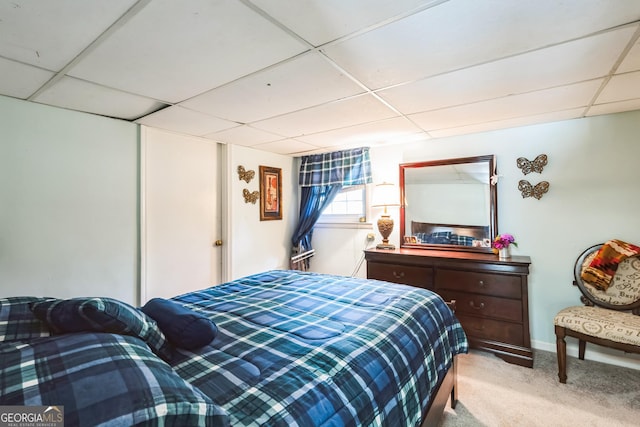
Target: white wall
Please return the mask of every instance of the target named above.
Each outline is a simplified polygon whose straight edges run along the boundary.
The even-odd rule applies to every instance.
[[[138,143],[137,126],[127,122],[35,104],[0,96],[0,284],[2,296],[37,295],[64,297],[87,295],[105,295],[135,303],[138,281],[138,204],[137,199]]]
[[[297,223],[298,211],[297,182],[297,171],[294,158],[230,144],[227,148],[228,196],[228,238],[226,242],[229,268],[228,273],[229,280],[271,269],[287,268],[291,250],[291,237]],[[259,200],[254,204],[244,202],[243,189],[247,189],[251,192],[259,190],[259,165],[282,169],[282,202],[283,220],[260,221]],[[255,178],[249,183],[239,179],[236,169],[241,164],[246,170],[255,170]]]
[[[106,295],[135,303],[138,290],[138,127],[131,123],[0,97],[0,288],[2,296],[31,294],[64,297],[87,295]],[[374,182],[398,182],[398,164],[405,162],[495,154],[501,179],[498,188],[498,231],[514,233],[520,246],[513,252],[533,258],[529,280],[531,332],[534,347],[555,350],[552,317],[563,307],[579,303],[579,291],[571,285],[574,260],[585,247],[614,238],[640,244],[640,200],[638,196],[640,145],[640,111],[495,131],[398,146],[371,148]],[[239,146],[227,146],[227,170],[230,196],[226,206],[230,279],[274,268],[287,268],[291,238],[298,216],[297,162],[292,158]],[[311,268],[325,273],[351,274],[361,258],[364,248],[381,240],[374,223],[382,211],[374,208],[371,223],[356,229],[317,228],[312,239],[317,252]],[[259,165],[283,168],[283,221],[259,221],[259,206],[244,203],[242,189],[258,190],[258,177],[249,184],[237,179],[237,165],[257,171]],[[530,174],[525,177],[534,184],[542,180],[550,181],[550,191],[540,200],[522,198],[516,184],[524,177],[515,164],[518,157],[534,158],[544,152],[550,157],[542,175]],[[611,356],[625,364],[632,356]],[[398,244],[397,225],[389,239]],[[375,233],[375,242],[366,240],[367,233]],[[586,358],[597,358],[594,354],[589,346]],[[356,274],[363,277],[367,270],[362,266]],[[397,208],[390,213],[398,225]]]
[[[498,186],[498,226],[501,233],[508,232],[515,236],[519,246],[512,251],[516,255],[529,255],[532,260],[529,279],[529,292],[531,335],[534,348],[556,351],[553,318],[562,307],[579,304],[579,290],[572,286],[574,262],[581,251],[594,244],[617,238],[640,245],[640,142],[640,111],[623,113],[501,130],[398,146],[375,148],[371,150],[374,174],[389,174],[392,169],[397,183],[398,163],[493,154],[497,156],[498,172],[501,176]],[[361,250],[350,243],[361,240],[361,230],[340,230],[338,236],[333,230],[317,229],[314,235],[314,247],[318,251],[312,263],[313,270],[330,273],[350,271]],[[541,153],[548,154],[549,161],[542,174],[532,173],[525,177],[515,164],[518,157],[525,157],[531,160]],[[517,187],[520,179],[526,179],[535,184],[544,180],[550,183],[549,192],[540,200],[529,198],[523,199]],[[603,359],[640,368],[640,359],[606,351],[596,346],[587,346],[587,358],[602,359],[595,351],[614,355]],[[390,240],[398,245],[398,233],[395,229]],[[359,275],[364,276],[367,270],[363,267]],[[333,236],[329,245],[328,234]],[[323,259],[332,259],[330,264]]]
[[[0,296],[29,295],[68,297],[97,295],[114,297],[133,304],[139,304],[139,214],[140,210],[139,179],[139,143],[138,126],[128,122],[41,105],[0,96]],[[294,158],[238,146],[228,146],[226,158],[222,160],[230,187],[222,202],[227,218],[223,232],[231,238],[225,239],[229,270],[225,275],[230,279],[270,269],[288,268],[291,246],[290,240],[298,216],[297,175]],[[258,189],[258,165],[282,168],[283,181],[283,220],[259,221],[259,205],[244,204],[242,188]],[[238,180],[236,169],[239,164],[256,171],[256,178],[249,184]]]

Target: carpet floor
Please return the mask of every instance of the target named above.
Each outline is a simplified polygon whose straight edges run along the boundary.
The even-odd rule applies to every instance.
[[[472,350],[468,355],[460,355],[458,369],[458,403],[455,409],[447,406],[441,422],[441,427],[470,427],[474,426],[501,427],[523,427],[536,426],[555,427],[592,426],[597,427],[640,426],[640,370],[625,368],[592,361],[582,361],[572,357],[567,357],[567,385],[558,382],[556,354],[534,349],[534,365],[533,369],[507,363],[490,353]]]

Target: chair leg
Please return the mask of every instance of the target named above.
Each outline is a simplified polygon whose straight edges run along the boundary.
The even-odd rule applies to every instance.
[[[565,329],[559,326],[555,326],[556,340],[557,350],[558,372],[559,381],[562,383],[566,383],[567,378],[566,371],[566,343],[564,339],[565,337]]]
[[[579,358],[580,360],[584,360],[585,355],[586,341],[582,340],[579,340]]]

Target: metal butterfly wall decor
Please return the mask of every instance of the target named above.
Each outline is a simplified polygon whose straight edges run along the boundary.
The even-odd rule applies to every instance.
[[[243,180],[247,183],[249,183],[255,176],[255,172],[254,170],[250,170],[246,171],[244,167],[242,165],[238,166],[237,171],[239,176],[239,180]]]
[[[243,195],[245,202],[246,203],[250,203],[255,204],[258,199],[260,195],[259,191],[255,191],[251,192],[247,189],[243,189]]]
[[[526,175],[532,172],[542,173],[544,167],[547,163],[548,159],[546,154],[540,154],[532,161],[529,160],[523,157],[517,158],[517,167],[521,169],[524,175]]]
[[[544,194],[548,192],[550,184],[546,181],[542,181],[534,186],[529,181],[525,180],[520,180],[519,183],[518,188],[521,192],[523,198],[531,197],[535,197],[536,199],[540,200]]]

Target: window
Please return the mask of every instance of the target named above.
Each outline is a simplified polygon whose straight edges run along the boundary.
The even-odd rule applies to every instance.
[[[318,222],[331,223],[346,223],[353,222],[357,223],[366,221],[366,207],[367,189],[366,185],[359,185],[355,186],[348,186],[342,188],[333,201],[323,212]]]

